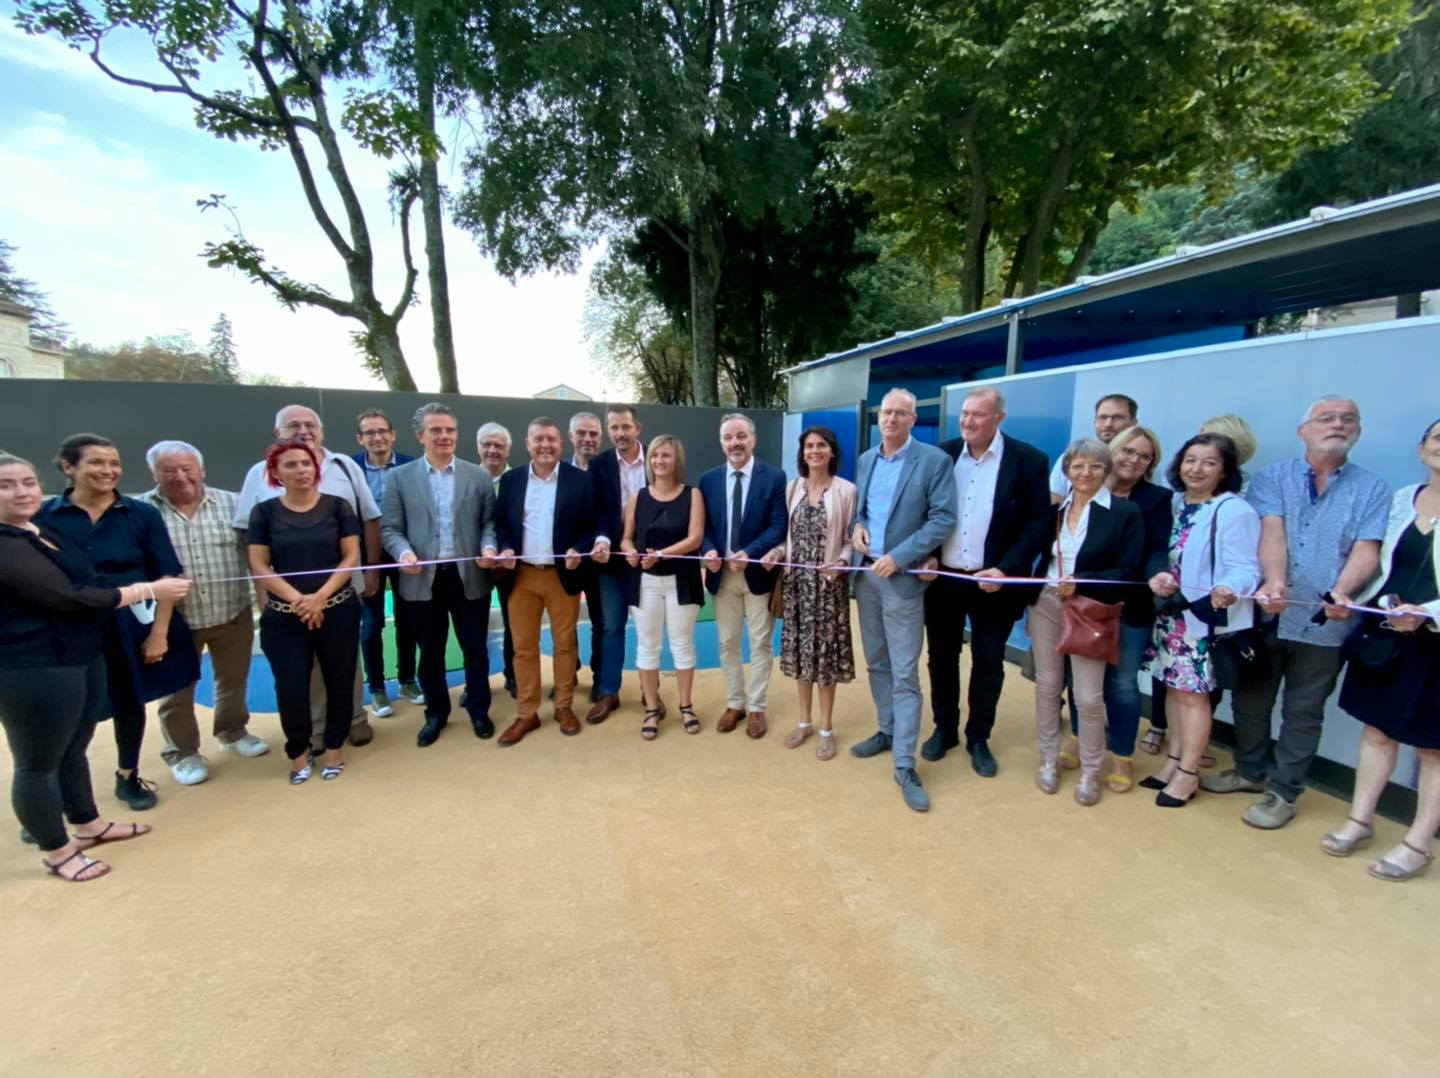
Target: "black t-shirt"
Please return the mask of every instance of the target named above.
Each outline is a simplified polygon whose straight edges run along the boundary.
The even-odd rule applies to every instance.
[[[38,525],[49,546],[28,530],[0,524],[0,670],[63,665],[85,665],[101,654],[100,618],[105,611],[114,609],[119,598],[117,588],[99,585],[82,548],[43,523]]]
[[[361,527],[358,519],[346,500],[322,493],[316,505],[308,511],[297,512],[284,506],[279,498],[268,499],[257,504],[251,512],[247,533],[248,544],[269,546],[274,571],[281,574],[304,573],[308,575],[288,577],[286,581],[303,594],[318,592],[330,577],[326,574],[312,570],[336,569],[341,559],[340,542],[342,538],[361,535]]]

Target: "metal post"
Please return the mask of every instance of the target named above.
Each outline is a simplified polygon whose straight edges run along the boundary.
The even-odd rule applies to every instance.
[[[1021,370],[1023,355],[1024,335],[1022,323],[1023,311],[1016,311],[1009,316],[1006,361],[1006,376],[1018,374]]]

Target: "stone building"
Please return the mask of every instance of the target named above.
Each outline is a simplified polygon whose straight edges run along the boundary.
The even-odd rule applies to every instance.
[[[32,338],[30,331],[30,312],[28,308],[0,297],[0,377],[39,378],[64,378],[64,352],[58,343]]]

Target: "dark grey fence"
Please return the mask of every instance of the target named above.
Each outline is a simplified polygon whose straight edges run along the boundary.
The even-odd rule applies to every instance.
[[[514,438],[512,465],[526,460],[523,441],[526,424],[535,416],[548,415],[566,426],[572,414],[586,410],[604,417],[605,403],[542,399],[279,387],[222,386],[203,384],[0,379],[0,448],[33,460],[40,471],[47,491],[59,491],[61,479],[49,464],[61,439],[79,431],[99,433],[118,444],[126,470],[122,489],[134,493],[153,486],[143,453],[158,440],[174,438],[192,443],[204,453],[208,482],[217,487],[237,490],[246,472],[272,440],[275,413],[286,404],[304,404],[318,411],[325,425],[325,448],[346,454],[356,452],[355,417],[367,407],[383,409],[397,428],[397,449],[415,455],[419,448],[411,432],[410,417],[422,403],[439,400],[454,408],[462,430],[460,456],[476,461],[475,432],[484,421],[504,423]],[[723,461],[718,438],[719,420],[727,410],[642,404],[635,407],[646,438],[663,432],[678,436],[686,447],[688,480],[695,481],[703,471]],[[793,453],[781,444],[783,417],[780,411],[746,411],[757,426],[757,456],[778,466]]]

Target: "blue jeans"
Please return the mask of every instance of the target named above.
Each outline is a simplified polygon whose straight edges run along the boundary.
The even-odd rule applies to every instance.
[[[600,636],[600,668],[597,679],[599,693],[603,695],[618,695],[622,684],[625,653],[625,634],[629,608],[625,585],[625,578],[622,574],[606,571],[596,573],[600,603],[601,626],[591,626],[592,638],[598,632]]]
[[[416,681],[416,635],[404,608],[405,604],[398,598],[398,570],[386,570],[381,573],[381,583],[375,595],[362,601],[360,637],[361,651],[368,689],[372,693],[383,690],[385,683],[383,643],[383,632],[385,625],[385,595],[387,583],[394,598],[395,637],[397,656],[397,679],[402,683]]]
[[[1104,683],[1104,698],[1107,717],[1107,749],[1117,756],[1129,757],[1134,754],[1141,715],[1141,695],[1137,676],[1153,634],[1153,626],[1135,627],[1121,622],[1119,638],[1119,664],[1106,667]],[[1072,733],[1078,733],[1078,720],[1071,692],[1070,709]]]

